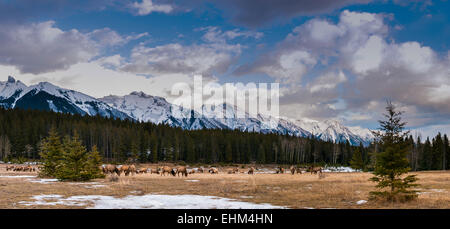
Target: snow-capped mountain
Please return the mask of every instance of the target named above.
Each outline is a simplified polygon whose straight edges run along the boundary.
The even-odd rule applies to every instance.
[[[27,86],[20,81],[16,81],[13,77],[9,77],[7,82],[0,82],[0,106],[6,108],[11,108],[34,109],[76,114],[87,115],[93,116],[98,115],[105,117],[110,117],[124,119],[130,118],[129,116],[122,112],[107,105],[107,104],[85,94],[72,90],[64,89],[47,82],[42,82],[35,85]]]
[[[367,129],[359,127],[346,127],[338,120],[329,120],[321,122],[307,119],[292,120],[287,118],[280,118],[259,114],[254,117],[246,113],[243,119],[238,113],[243,112],[236,107],[225,104],[213,106],[202,106],[201,110],[197,111],[171,104],[165,98],[148,95],[142,92],[133,92],[129,95],[121,96],[112,95],[97,99],[79,92],[59,87],[47,82],[42,82],[35,85],[27,86],[21,82],[16,80],[12,77],[8,77],[8,81],[0,82],[0,106],[7,109],[11,108],[34,109],[93,116],[97,115],[123,119],[129,119],[142,122],[151,122],[157,124],[164,124],[189,130],[206,129],[228,129],[252,132],[267,133],[273,133],[304,137],[315,137],[327,141],[339,142],[348,141],[353,145],[363,144],[368,145],[373,138],[372,133]]]
[[[300,126],[311,133],[314,136],[325,141],[342,142],[347,140],[353,145],[359,145],[360,141],[364,145],[368,145],[373,138],[373,136],[369,129],[358,127],[347,127],[343,125],[341,121],[335,120],[326,120],[321,122],[314,120],[304,119],[292,121],[298,126]]]
[[[148,95],[142,92],[132,92],[131,94],[123,96],[107,96],[99,99],[112,107],[125,113],[134,119],[139,121],[156,123],[157,124],[165,124],[186,129],[229,129],[252,132],[285,134],[295,136],[306,137],[313,136],[326,141],[341,142],[348,140],[353,145],[359,145],[360,142],[365,145],[369,144],[372,138],[369,130],[358,127],[347,128],[338,121],[332,120],[321,122],[306,119],[300,120],[292,120],[285,118],[277,118],[261,114],[254,117],[243,111],[245,118],[241,118],[238,112],[242,112],[236,106],[232,106],[228,104],[221,104],[213,106],[209,105],[203,105],[199,111],[195,111],[177,106],[168,102],[164,98]]]
[[[112,95],[101,98],[99,100],[106,103],[110,106],[125,113],[135,120],[143,122],[151,122],[157,124],[165,124],[176,127],[192,130],[205,128],[208,129],[224,129],[226,126],[214,119],[210,119],[203,117],[198,113],[192,110],[177,106],[168,102],[164,98],[155,96],[147,95],[142,92],[132,92],[131,94],[123,96],[116,96]]]

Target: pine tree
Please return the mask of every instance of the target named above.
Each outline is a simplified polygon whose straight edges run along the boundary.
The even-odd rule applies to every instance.
[[[61,161],[61,166],[58,167],[55,173],[55,177],[60,180],[85,181],[92,179],[103,177],[100,168],[101,162],[101,158],[95,145],[92,150],[93,151],[87,152],[86,147],[82,143],[77,132],[74,132],[73,137],[66,136],[63,141],[63,148],[64,150]]]
[[[52,127],[49,132],[49,136],[41,141],[39,153],[41,158],[42,166],[40,170],[40,176],[54,176],[57,170],[61,165],[61,160],[63,156],[63,147],[59,136],[55,128]]]
[[[409,149],[408,142],[404,140],[409,133],[409,131],[403,131],[406,124],[406,122],[402,122],[401,117],[403,112],[397,111],[394,105],[388,101],[386,109],[387,114],[384,114],[386,121],[379,121],[381,127],[379,129],[382,131],[373,131],[374,135],[379,139],[382,147],[382,152],[377,154],[375,169],[373,173],[375,175],[370,180],[377,183],[376,187],[379,189],[389,188],[389,190],[370,192],[370,197],[373,199],[377,197],[382,197],[392,201],[401,200],[401,201],[415,199],[417,195],[415,190],[410,190],[411,187],[417,186],[418,185],[413,183],[417,181],[416,175],[408,175],[403,178],[401,177],[410,170],[408,161],[406,157]]]
[[[350,162],[351,168],[358,170],[363,170],[365,166],[364,163],[363,159],[362,154],[359,148],[357,148],[353,153],[353,154],[352,158]]]
[[[63,141],[63,145],[64,151],[62,159],[62,164],[61,168],[57,170],[56,174],[56,178],[63,180],[72,180],[76,181],[85,180],[89,180],[85,173],[85,168],[84,168],[88,158],[87,151],[85,147],[79,139],[78,133],[76,131],[72,137],[66,136]]]
[[[102,158],[99,153],[96,145],[95,144],[92,148],[92,149],[88,154],[86,166],[86,168],[85,168],[89,179],[101,178],[105,176],[104,175],[101,170],[100,168],[102,164]]]

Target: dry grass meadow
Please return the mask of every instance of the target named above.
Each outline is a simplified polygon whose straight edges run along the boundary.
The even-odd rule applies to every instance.
[[[337,208],[342,209],[365,208],[381,208],[385,209],[398,208],[418,208],[422,209],[437,208],[450,208],[450,171],[417,172],[420,194],[417,200],[406,203],[397,203],[372,201],[362,204],[356,204],[361,200],[367,200],[369,191],[374,190],[374,183],[367,181],[372,175],[368,173],[326,173],[322,179],[318,175],[304,174],[259,174],[249,175],[245,173],[233,174],[226,174],[225,168],[219,168],[220,174],[191,174],[187,177],[162,176],[155,174],[142,174],[126,177],[122,175],[117,182],[109,178],[93,180],[96,183],[64,182],[36,183],[29,181],[37,178],[22,177],[18,178],[4,177],[17,175],[26,176],[38,175],[36,172],[18,172],[6,171],[4,164],[0,164],[0,208],[83,208],[87,206],[68,206],[62,205],[46,206],[40,205],[26,206],[19,203],[21,201],[30,201],[34,195],[51,194],[57,194],[67,197],[78,195],[104,195],[118,197],[130,195],[159,194],[178,195],[183,194],[204,195],[230,198],[242,201],[257,203],[264,203],[291,208]],[[196,182],[189,182],[185,180],[199,180]],[[158,165],[145,165],[154,168]]]

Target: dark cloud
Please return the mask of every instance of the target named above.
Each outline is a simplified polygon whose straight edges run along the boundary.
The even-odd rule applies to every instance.
[[[272,0],[217,0],[213,1],[209,1],[216,5],[220,8],[224,10],[225,15],[230,15],[234,21],[249,27],[256,27],[261,26],[276,20],[280,20],[282,21],[290,19],[297,16],[308,15],[312,15],[329,12],[353,4],[365,4],[370,2],[373,0]]]

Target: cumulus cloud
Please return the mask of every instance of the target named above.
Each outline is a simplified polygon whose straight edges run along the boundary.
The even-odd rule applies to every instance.
[[[138,15],[142,16],[150,14],[154,12],[156,12],[169,13],[173,11],[173,6],[169,4],[159,4],[155,3],[151,0],[143,0],[140,2],[133,2],[131,6],[131,7],[135,12]]]
[[[337,24],[325,19],[312,19],[297,27],[281,42],[277,45],[276,49],[263,56],[251,64],[241,66],[235,73],[242,75],[247,73],[256,72],[264,73],[284,84],[285,92],[280,99],[284,112],[291,115],[295,114],[310,118],[325,118],[353,116],[358,117],[377,119],[379,114],[384,111],[384,101],[389,98],[398,103],[406,112],[410,125],[419,126],[447,121],[450,114],[450,79],[449,56],[439,56],[434,50],[415,41],[405,42],[395,42],[389,36],[389,28],[385,22],[386,15],[360,12],[353,12],[346,10],[340,14]]]
[[[236,55],[239,55],[241,51],[241,45],[228,45],[212,43],[213,44],[196,44],[185,46],[175,43],[151,47],[147,47],[143,45],[140,45],[134,48],[131,52],[131,61],[123,66],[121,70],[137,73],[154,75],[172,73],[199,74],[210,75],[215,72],[222,73],[226,71]]]
[[[183,45],[179,43],[173,43],[149,47],[144,44],[140,44],[132,49],[129,62],[122,66],[120,70],[136,73],[154,75],[172,73],[195,74],[201,74],[205,76],[210,76],[216,73],[223,73],[227,71],[232,64],[236,62],[244,47],[238,43],[229,41],[238,38],[236,37],[258,39],[264,34],[257,32],[237,30],[233,30],[223,31],[216,27],[206,27],[195,30],[204,32],[202,38],[203,42],[198,44]]]
[[[86,61],[95,56],[98,52],[96,45],[88,36],[74,29],[65,31],[55,27],[53,21],[46,21],[48,22],[36,23],[28,25],[11,26],[1,27],[0,32],[0,63],[4,64],[17,66],[22,72],[31,73],[40,73],[60,69],[65,69],[73,64]]]
[[[55,26],[55,21],[45,21],[45,22],[26,24],[22,24],[0,25],[0,64],[16,66],[21,72],[37,74],[63,69],[67,69],[72,65],[83,62],[86,62],[99,55],[104,49],[109,47],[123,45],[132,40],[135,40],[148,35],[147,33],[127,36],[122,36],[115,31],[108,28],[99,29],[86,33],[81,32],[75,29],[67,30],[63,30]]]

